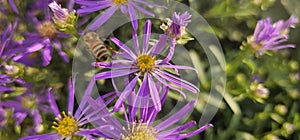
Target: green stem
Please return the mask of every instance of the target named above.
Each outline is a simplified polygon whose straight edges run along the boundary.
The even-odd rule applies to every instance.
[[[235,57],[233,61],[230,61],[230,63],[228,63],[226,67],[227,75],[230,75],[235,74],[238,69],[238,67],[244,62],[242,61],[248,57],[252,56],[253,53],[251,49],[246,49],[241,51],[240,51],[238,55]],[[248,46],[247,48],[249,48]]]

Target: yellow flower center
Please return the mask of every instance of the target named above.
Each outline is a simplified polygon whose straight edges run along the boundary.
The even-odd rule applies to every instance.
[[[44,22],[38,26],[38,32],[42,37],[53,38],[57,33],[58,32],[54,24],[50,21],[46,21]]]
[[[26,96],[28,97],[23,97],[21,101],[22,106],[26,109],[31,109],[35,108],[37,104],[36,105],[36,100],[34,96]]]
[[[55,122],[54,120],[52,128],[56,130],[62,137],[67,138],[65,137],[70,137],[76,134],[74,133],[77,132],[79,130],[79,126],[78,126],[76,121],[73,117],[73,116],[69,115],[71,116],[66,115],[66,114],[63,110],[62,114],[63,116],[61,117],[60,115],[54,119],[58,122]]]
[[[137,67],[141,70],[139,71],[143,72],[149,71],[154,68],[155,64],[155,58],[154,58],[149,55],[140,55],[137,60]]]
[[[38,57],[38,53],[36,52],[34,52],[30,54],[29,53],[28,58],[33,59]]]
[[[128,129],[122,128],[124,129],[124,133],[125,134],[121,133],[121,140],[157,140],[156,137],[157,131],[151,126],[146,125],[148,124],[142,123],[136,123],[134,122],[132,126],[127,128]]]
[[[127,0],[114,0],[112,1],[116,4],[122,4],[127,2]]]

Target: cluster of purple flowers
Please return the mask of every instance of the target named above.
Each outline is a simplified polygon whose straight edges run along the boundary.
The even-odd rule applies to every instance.
[[[9,125],[18,126],[24,122],[26,118],[32,118],[32,127],[26,129],[29,136],[25,136],[20,140],[39,140],[43,139],[58,140],[71,139],[78,137],[93,140],[101,138],[128,140],[143,139],[147,140],[184,139],[199,134],[213,125],[209,123],[190,132],[186,131],[197,124],[194,120],[175,127],[195,106],[196,100],[189,101],[175,113],[159,123],[155,123],[157,115],[161,112],[170,90],[173,90],[186,98],[186,92],[199,93],[199,89],[196,85],[180,77],[179,70],[189,70],[193,72],[198,72],[195,68],[189,66],[175,65],[172,61],[178,39],[186,34],[186,28],[191,21],[192,15],[187,12],[181,13],[176,13],[161,26],[164,32],[152,46],[150,42],[152,24],[150,20],[145,21],[143,39],[139,40],[137,29],[142,28],[138,24],[137,11],[153,17],[156,15],[139,5],[146,5],[162,9],[168,8],[145,0],[76,0],[69,2],[68,9],[61,7],[56,1],[46,0],[44,1],[35,1],[28,6],[29,10],[24,15],[34,26],[24,33],[20,33],[23,39],[16,39],[14,35],[17,31],[18,22],[25,20],[17,17],[13,24],[9,24],[0,34],[0,130]],[[90,25],[88,30],[96,30],[106,22],[118,9],[124,14],[130,16],[132,27],[132,37],[133,47],[129,46],[115,37],[109,38],[119,49],[110,62],[95,62],[91,65],[107,70],[94,74],[77,108],[75,101],[75,84],[76,76],[69,79],[68,88],[68,102],[66,110],[59,110],[52,88],[46,86],[36,90],[33,84],[29,83],[22,79],[22,69],[32,66],[45,67],[49,65],[53,56],[53,49],[57,50],[59,56],[66,62],[70,62],[62,41],[73,35],[77,38],[80,33],[76,30],[78,17],[104,10]],[[271,23],[271,19],[259,20],[253,36],[247,42],[261,55],[267,50],[276,50],[295,46],[290,44],[286,45],[280,44],[288,40],[287,30],[299,21],[293,16],[288,20]],[[111,79],[114,91],[101,95],[95,99],[91,95],[97,81],[105,79]],[[51,112],[55,116],[52,126],[54,133],[35,135],[42,132],[42,115]],[[21,13],[13,0],[8,0],[10,7],[16,15]],[[115,118],[115,112],[124,113],[125,123]],[[113,79],[122,78],[124,88],[120,90],[119,83]],[[73,10],[75,2],[81,7],[77,11]],[[110,104],[113,104],[113,110],[108,109]],[[167,55],[163,57],[163,51],[167,51]],[[41,57],[41,65],[37,64]],[[1,7],[0,11],[7,11]],[[13,122],[8,121],[12,118]],[[11,95],[15,92],[15,96]]]
[[[259,55],[263,55],[266,51],[273,50],[278,50],[288,48],[293,48],[296,46],[293,44],[281,44],[283,43],[287,41],[288,41],[289,37],[288,32],[289,34],[289,29],[290,27],[294,27],[299,21],[298,20],[295,16],[291,16],[287,21],[280,20],[275,23],[272,23],[271,18],[268,18],[258,21],[253,36],[248,37],[247,43],[250,44],[251,48]]]

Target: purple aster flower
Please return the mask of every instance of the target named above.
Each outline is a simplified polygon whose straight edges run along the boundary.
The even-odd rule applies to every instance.
[[[22,95],[21,96],[17,96],[15,100],[9,100],[2,103],[4,107],[14,108],[14,117],[16,121],[15,124],[16,126],[21,124],[26,117],[28,117],[32,118],[34,126],[31,131],[30,129],[29,131],[32,135],[33,134],[40,131],[42,120],[40,112],[48,112],[50,108],[47,96],[45,96],[45,89],[41,89],[38,93],[33,93],[32,91],[28,91]]]
[[[82,6],[81,7],[78,11],[78,13],[82,15],[105,9],[108,8],[103,14],[96,19],[94,23],[93,23],[89,26],[90,30],[94,30],[103,25],[119,8],[123,14],[129,14],[131,21],[134,30],[137,30],[138,26],[137,18],[137,14],[135,10],[136,9],[141,12],[147,15],[154,17],[155,15],[151,12],[148,11],[140,6],[139,5],[139,4],[143,4],[156,7],[163,8],[167,8],[144,0],[76,0],[74,1],[78,4]]]
[[[175,38],[177,38],[185,34],[186,34],[185,27],[191,22],[190,18],[193,16],[187,12],[183,13],[184,14],[176,13],[176,11],[173,15],[172,19],[167,19],[167,25],[165,24],[164,23],[161,27],[164,31],[168,33],[170,37]]]
[[[103,110],[106,109],[106,105],[96,109],[95,111],[92,107],[87,101],[90,97],[89,96],[95,83],[92,79],[76,111],[74,113],[75,89],[75,83],[74,79],[70,78],[68,86],[69,90],[68,104],[67,109],[67,114],[64,110],[60,113],[54,97],[52,93],[52,89],[49,89],[48,94],[48,99],[50,103],[51,108],[53,112],[56,117],[53,123],[52,128],[58,132],[53,133],[24,137],[19,140],[38,140],[42,139],[61,140],[67,139],[68,140],[72,139],[75,136],[81,136],[90,139],[94,138],[91,134],[95,133],[96,130],[97,132],[97,128],[87,129],[83,127],[85,125],[89,123],[102,118],[110,114],[110,112],[104,113],[103,114]],[[98,129],[104,129],[112,126],[102,125]],[[109,104],[110,100],[104,104]],[[114,98],[116,97],[111,97]]]
[[[65,52],[62,49],[62,45],[60,41],[59,42],[59,38],[64,38],[68,37],[67,35],[59,32],[56,28],[52,21],[49,19],[47,19],[41,22],[35,17],[31,17],[33,20],[35,24],[36,33],[32,33],[28,32],[24,34],[25,39],[22,43],[22,47],[16,49],[15,51],[21,52],[13,58],[14,61],[18,61],[23,58],[33,53],[41,50],[42,58],[43,62],[43,66],[45,66],[49,64],[52,58],[53,47],[54,49],[55,47],[64,61],[69,62],[69,59]]]
[[[262,55],[268,50],[277,50],[287,48],[293,48],[296,46],[293,44],[281,44],[283,43],[287,41],[288,41],[289,36],[288,35],[289,28],[294,26],[298,23],[298,19],[296,17],[292,16],[286,21],[281,20],[273,24],[272,23],[270,18],[265,19],[258,21],[253,36],[252,36],[247,40],[250,45],[251,45],[252,49],[260,55]]]
[[[126,140],[134,140],[138,139],[153,140],[174,140],[174,139],[178,140],[188,138],[200,133],[207,129],[207,128],[212,127],[212,124],[207,124],[197,129],[190,132],[185,131],[196,125],[196,121],[191,121],[187,123],[177,126],[173,126],[185,117],[189,112],[193,110],[196,101],[191,101],[184,106],[178,111],[166,119],[156,125],[153,124],[154,121],[159,111],[157,111],[154,107],[140,108],[139,115],[134,112],[129,111],[129,114],[125,113],[126,124],[122,124],[112,117],[109,117],[104,120],[99,120],[97,125],[102,125],[104,124],[113,126],[114,128],[113,130],[99,129],[102,135],[106,136],[105,138],[111,139]],[[122,108],[123,112],[127,112],[124,106]],[[165,97],[162,100],[163,103],[165,101]],[[104,106],[98,102],[100,104],[97,106]],[[167,88],[164,92],[168,92]],[[94,105],[95,109],[98,107]],[[168,93],[164,93],[165,96]],[[89,101],[92,102],[97,102],[95,101]],[[139,116],[139,118],[136,117]]]
[[[182,88],[190,91],[194,93],[200,92],[196,86],[191,83],[176,76],[162,69],[164,68],[171,69],[175,69],[176,72],[179,69],[195,70],[194,68],[186,66],[173,65],[169,62],[172,57],[172,51],[164,60],[157,59],[156,56],[159,55],[166,45],[168,40],[168,36],[164,34],[160,36],[160,38],[156,44],[149,48],[149,43],[151,32],[151,22],[152,21],[148,20],[145,25],[142,50],[139,47],[139,45],[136,32],[133,29],[132,38],[133,38],[134,50],[133,51],[127,46],[115,37],[109,38],[122,50],[115,56],[119,56],[120,60],[113,60],[109,63],[103,62],[97,62],[93,65],[106,68],[110,68],[111,71],[102,72],[95,75],[95,79],[97,80],[120,77],[125,76],[132,75],[132,79],[128,82],[125,83],[126,85],[125,89],[121,92],[118,100],[115,105],[115,109],[118,109],[123,101],[130,95],[137,84],[139,77],[142,81],[141,85],[139,89],[138,95],[142,94],[142,91],[148,90],[150,94],[156,109],[159,110],[161,109],[160,97],[159,90],[156,86],[156,84],[160,83],[180,93],[185,97],[185,93],[180,90]],[[176,45],[172,41],[171,46]],[[116,85],[114,81],[113,79],[113,84]]]

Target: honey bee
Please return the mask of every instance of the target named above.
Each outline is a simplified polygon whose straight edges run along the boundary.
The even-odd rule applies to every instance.
[[[109,60],[110,57],[111,59],[111,53],[109,49],[111,49],[101,40],[96,32],[88,32],[84,35],[83,39],[85,43],[88,47],[88,49],[93,56],[98,60],[96,61],[103,62]]]

